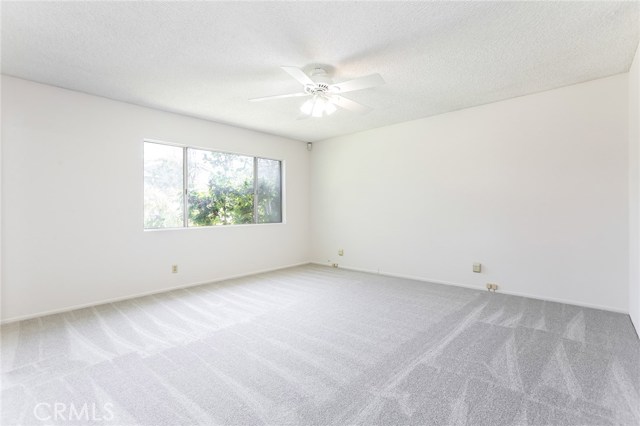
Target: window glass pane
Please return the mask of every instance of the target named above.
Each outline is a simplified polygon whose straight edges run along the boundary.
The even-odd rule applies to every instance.
[[[188,149],[188,188],[189,226],[203,226],[253,223],[253,157],[193,149]]]
[[[183,226],[183,148],[153,143],[144,142],[144,228],[160,228],[179,227]]]
[[[257,173],[258,177],[257,188],[257,223],[277,223],[282,222],[281,171],[281,161],[257,158]]]

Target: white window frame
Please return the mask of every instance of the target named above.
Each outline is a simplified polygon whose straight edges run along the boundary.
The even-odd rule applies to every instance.
[[[142,144],[143,150],[146,143],[150,143],[181,148],[183,151],[183,163],[182,167],[183,175],[182,183],[183,201],[183,223],[181,227],[151,228],[144,227],[144,178],[143,181],[143,227],[144,231],[160,231],[169,230],[221,228],[240,226],[271,225],[284,225],[286,221],[285,207],[286,203],[285,188],[285,160],[237,152],[215,149],[216,148],[194,146],[152,139],[144,139]],[[253,222],[244,224],[216,225],[189,226],[188,176],[188,150],[191,149],[249,157],[253,157]],[[258,181],[258,159],[278,161],[280,166],[280,222],[272,222],[260,223],[257,221],[258,209],[257,199]],[[143,177],[144,175],[144,160],[143,162]]]

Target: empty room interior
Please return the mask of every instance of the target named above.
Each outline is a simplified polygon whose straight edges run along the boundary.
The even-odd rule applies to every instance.
[[[1,425],[640,425],[640,1],[546,2],[219,2],[5,1],[1,2]]]

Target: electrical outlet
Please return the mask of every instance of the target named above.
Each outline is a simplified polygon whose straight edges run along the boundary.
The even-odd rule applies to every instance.
[[[343,249],[339,249],[338,251],[338,255],[341,256],[345,255],[344,254],[344,250]]]
[[[338,268],[338,263],[333,263],[332,266],[334,268]]]
[[[487,283],[486,286],[487,290],[490,291],[494,292],[498,290],[498,285],[496,284],[491,283]]]
[[[172,265],[171,270],[171,272],[175,274],[176,273],[178,273],[178,265]]]

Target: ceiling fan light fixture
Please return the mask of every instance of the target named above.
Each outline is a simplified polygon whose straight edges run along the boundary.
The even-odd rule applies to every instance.
[[[313,109],[314,103],[314,99],[308,99],[308,100],[304,102],[300,109],[301,112],[306,115],[311,115]]]
[[[323,114],[325,109],[326,101],[324,98],[318,96],[315,99],[311,115],[317,118],[322,117]]]
[[[317,118],[323,117],[321,116],[325,115],[331,115],[338,109],[330,100],[323,96],[319,95],[315,95],[312,99],[309,99],[302,104],[299,110],[305,115]]]

